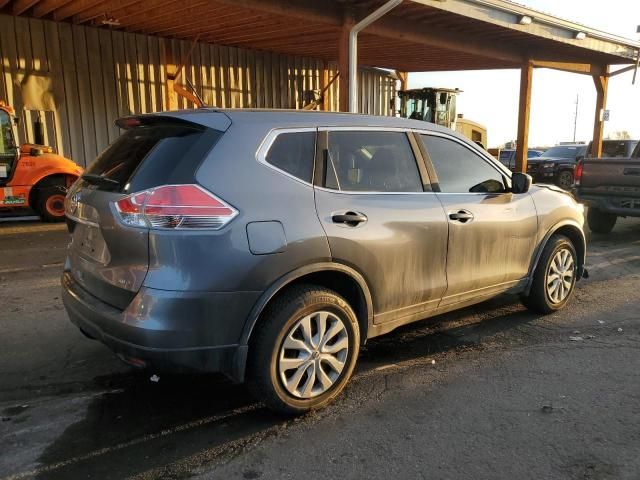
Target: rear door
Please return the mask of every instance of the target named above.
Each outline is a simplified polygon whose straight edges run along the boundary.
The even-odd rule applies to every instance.
[[[129,194],[166,184],[194,183],[194,175],[199,164],[222,134],[218,131],[182,121],[156,117],[152,123],[135,126],[126,131],[89,166],[84,175],[72,188],[67,197],[66,206],[67,220],[72,239],[70,244],[67,267],[76,282],[94,296],[117,308],[125,309],[140,288],[147,272],[149,261],[149,229],[129,227],[115,217],[114,202]]]
[[[447,242],[447,224],[441,204],[431,190],[425,167],[416,161],[415,150],[417,143],[407,132],[398,130],[329,128],[319,132],[315,193],[317,212],[327,235],[332,257],[336,261],[352,267],[361,273],[371,288],[374,306],[375,322],[380,323],[428,311],[436,307],[446,287],[445,267]]]
[[[507,191],[506,177],[507,173],[460,140],[436,133],[421,135],[429,165],[437,182],[438,196],[445,210],[449,227],[449,237],[447,255],[447,273],[448,287],[442,305],[454,304],[479,296],[492,294],[509,288],[527,275],[537,231],[537,216],[533,201],[529,194],[515,195]]]

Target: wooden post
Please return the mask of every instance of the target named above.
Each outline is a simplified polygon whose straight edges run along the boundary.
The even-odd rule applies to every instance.
[[[527,61],[521,68],[519,108],[518,123],[517,142],[515,160],[515,172],[527,173],[527,163],[528,141],[530,114],[532,84],[533,64],[531,61]]]
[[[403,90],[401,91],[407,90],[408,86],[408,72],[398,71],[396,71],[396,75],[397,75],[400,81],[400,90]]]
[[[329,75],[329,68],[328,63],[323,63],[323,67],[322,86],[321,90],[323,91],[322,98],[322,103],[321,110],[326,111],[330,111],[329,92],[327,86],[330,82]]]
[[[591,150],[591,156],[597,158],[602,157],[603,126],[604,127],[603,115],[606,104],[609,77],[606,74],[609,71],[606,68],[605,75],[594,75],[593,78],[597,93],[593,136]]]
[[[349,29],[344,24],[339,37],[338,70],[341,74],[338,83],[339,111],[344,112],[348,112],[349,82],[348,69],[349,71],[348,49]]]
[[[353,14],[348,8],[344,13],[343,22],[339,37],[338,52],[338,71],[340,74],[338,81],[339,103],[339,111],[344,112],[349,112],[349,33],[355,22]]]
[[[167,79],[165,105],[168,110],[178,110],[178,101],[177,94],[174,88],[176,84],[176,77],[178,73],[173,48],[172,40],[165,40],[164,44],[165,46],[165,63]]]

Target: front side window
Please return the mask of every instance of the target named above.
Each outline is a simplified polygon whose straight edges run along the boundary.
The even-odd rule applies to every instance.
[[[315,139],[316,135],[315,131],[308,131],[304,132],[288,132],[279,134],[274,141],[268,151],[265,158],[266,162],[283,171],[299,179],[310,183],[312,181],[313,167],[315,155]]]
[[[423,188],[421,179],[414,154],[405,132],[366,131],[330,131],[328,135],[328,148],[325,175],[325,186],[332,189],[346,191],[391,192],[422,192]]]
[[[430,135],[421,135],[423,141],[436,172],[441,192],[450,193],[499,193],[505,191],[504,179],[498,170],[468,148],[457,142],[446,138]]]

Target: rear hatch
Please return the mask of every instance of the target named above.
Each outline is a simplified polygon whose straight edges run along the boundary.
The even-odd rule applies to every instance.
[[[118,125],[127,130],[90,165],[83,176],[68,193],[66,204],[67,223],[72,238],[68,255],[68,267],[74,280],[95,297],[121,310],[126,308],[140,288],[147,272],[149,261],[149,229],[125,225],[115,207],[115,202],[131,194],[163,185],[188,184],[195,183],[195,173],[200,164],[222,135],[221,131],[183,119],[193,117],[200,121],[206,119],[201,113],[179,118],[166,116],[129,117],[118,121]],[[224,130],[229,126],[220,121]]]

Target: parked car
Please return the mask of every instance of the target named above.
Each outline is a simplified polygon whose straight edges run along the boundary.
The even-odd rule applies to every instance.
[[[515,149],[500,149],[498,160],[506,167],[513,171],[515,170]],[[529,149],[527,152],[528,159],[536,158],[543,154],[542,150]]]
[[[257,397],[275,410],[296,414],[323,406],[341,392],[353,372],[360,346],[369,339],[411,322],[477,303],[504,292],[519,293],[526,306],[544,314],[564,308],[584,270],[585,246],[582,209],[570,195],[554,187],[532,187],[529,175],[511,173],[476,145],[453,131],[424,122],[397,118],[313,112],[201,109],[124,118],[116,123],[126,131],[94,161],[68,194],[66,215],[72,239],[62,278],[63,300],[70,318],[87,336],[103,342],[129,364],[142,368],[223,372],[236,381],[246,381]]]
[[[609,233],[614,227],[618,217],[640,217],[640,144],[637,144],[630,157],[626,158],[615,157],[611,158],[587,159],[581,161],[576,168],[575,188],[574,192],[577,199],[582,203],[588,205],[587,220],[590,230],[596,233]]]

